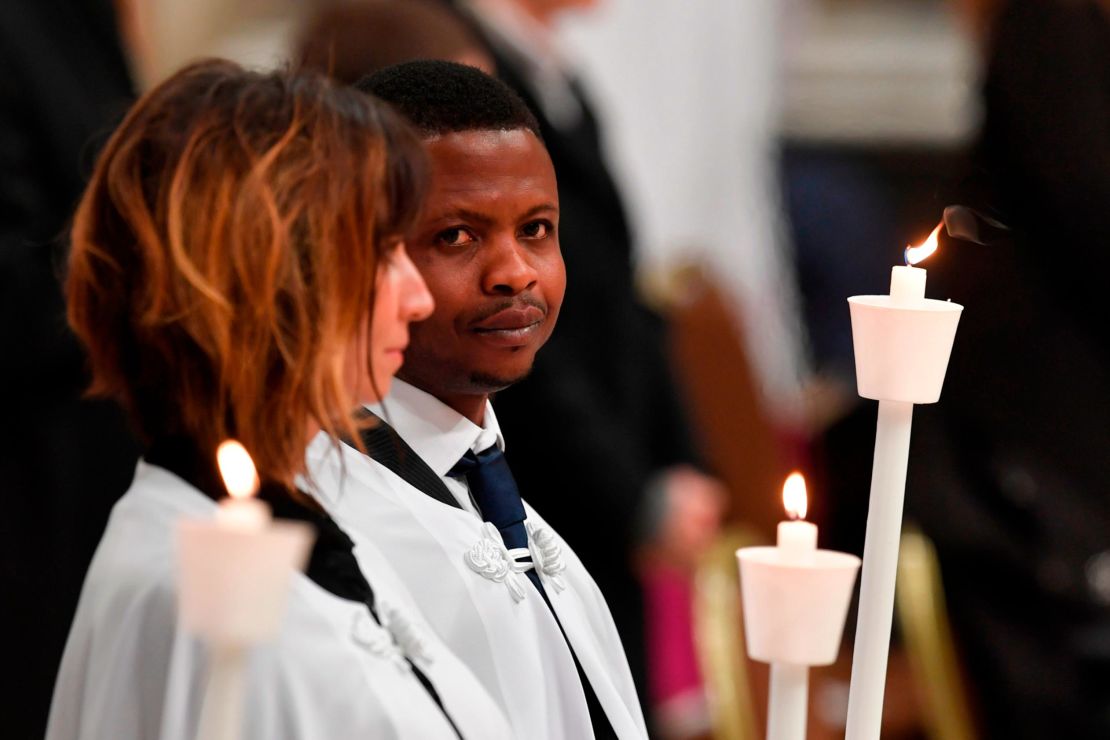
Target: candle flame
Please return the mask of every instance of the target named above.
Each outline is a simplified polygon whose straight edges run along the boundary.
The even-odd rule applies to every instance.
[[[783,486],[783,498],[784,506],[791,520],[805,519],[808,506],[808,500],[805,479],[802,473],[795,471],[788,476]]]
[[[915,246],[907,246],[904,256],[906,264],[912,266],[921,262],[933,254],[938,249],[938,237],[941,229],[944,225],[943,221],[934,228],[929,236],[922,244]]]
[[[232,498],[246,498],[256,494],[260,484],[255,465],[249,454],[243,445],[236,440],[230,439],[221,443],[217,450],[217,463],[225,486]]]

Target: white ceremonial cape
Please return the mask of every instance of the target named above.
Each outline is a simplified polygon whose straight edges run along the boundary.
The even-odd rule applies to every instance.
[[[475,513],[447,505],[414,488],[390,470],[346,444],[337,449],[330,439],[320,434],[311,444],[306,458],[315,496],[345,531],[358,532],[373,540],[400,576],[427,619],[451,649],[473,671],[505,711],[516,737],[531,740],[585,740],[594,736],[573,657],[560,631],[562,626],[614,730],[622,740],[647,737],[645,723],[621,642],[604,598],[578,557],[536,512],[526,504],[532,552],[542,582],[559,619],[558,624],[539,593],[522,573],[506,573],[497,566],[502,542],[496,529],[491,530]],[[387,400],[387,416],[397,423],[402,415],[397,392]],[[396,427],[404,438],[403,423]]]
[[[132,488],[116,505],[88,573],[56,683],[46,740],[194,740],[206,673],[206,653],[199,641],[176,628],[175,527],[182,517],[211,518],[217,505],[183,480],[164,469],[140,461]],[[398,641],[371,619],[366,606],[332,596],[301,574],[295,575],[285,620],[277,642],[253,649],[248,659],[244,740],[340,740],[348,738],[453,738],[457,737],[427,691],[399,657]],[[381,556],[368,543],[352,534],[361,567],[374,589],[379,613],[389,613],[410,624],[417,641],[403,640],[410,658],[430,679],[465,740],[511,737],[503,715],[472,675],[435,636]]]

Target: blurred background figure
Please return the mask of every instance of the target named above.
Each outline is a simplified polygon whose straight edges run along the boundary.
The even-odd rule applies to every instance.
[[[941,259],[945,294],[967,306],[941,404],[929,410],[912,454],[930,464],[916,466],[908,507],[938,543],[951,611],[989,738],[1110,738],[1110,417],[1110,332],[1095,297],[1102,294],[1100,275],[1110,260],[1110,74],[1110,4],[1096,0],[998,0],[963,3],[984,54],[983,119],[967,178],[954,197],[1010,225],[1012,237],[989,245],[957,244]]]
[[[42,737],[55,676],[86,569],[111,507],[130,482],[138,452],[121,413],[113,404],[81,400],[87,377],[82,353],[66,325],[59,278],[67,249],[64,234],[99,147],[132,100],[133,91],[128,61],[121,44],[120,19],[111,0],[11,0],[0,4],[0,200],[0,381],[7,390],[0,441],[0,469],[5,509],[0,526],[0,586],[4,602],[0,622],[8,638],[7,663],[20,669],[5,672],[3,735],[15,738]]]
[[[444,7],[441,0],[356,0],[354,1],[323,3],[316,12],[308,17],[298,35],[294,55],[298,64],[323,71],[344,83],[351,84],[372,72],[394,64],[423,59],[445,60],[476,67],[490,74],[494,73],[494,62],[478,37],[464,21]]]

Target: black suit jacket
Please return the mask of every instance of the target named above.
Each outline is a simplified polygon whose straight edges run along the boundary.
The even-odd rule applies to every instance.
[[[0,375],[5,393],[0,432],[0,489],[4,513],[0,520],[0,584],[5,606],[0,612],[8,664],[19,669],[5,672],[1,693],[5,696],[4,735],[23,738],[42,737],[55,676],[84,575],[111,506],[131,480],[138,451],[116,406],[79,400],[87,378],[79,345],[66,328],[60,282],[66,249],[65,232],[98,148],[131,99],[131,85],[116,35],[111,0],[6,0],[0,4]]]

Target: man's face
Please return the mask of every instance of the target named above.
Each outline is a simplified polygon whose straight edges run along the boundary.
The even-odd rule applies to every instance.
[[[511,385],[529,374],[537,350],[546,342],[555,324],[565,289],[565,271],[558,240],[558,196],[554,169],[545,147],[531,132],[523,129],[508,131],[471,131],[438,136],[425,142],[432,169],[431,188],[419,222],[407,242],[413,262],[422,273],[436,306],[431,318],[411,326],[411,340],[399,377],[441,398],[487,394]]]

